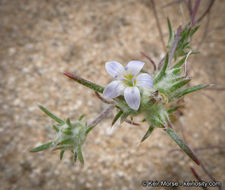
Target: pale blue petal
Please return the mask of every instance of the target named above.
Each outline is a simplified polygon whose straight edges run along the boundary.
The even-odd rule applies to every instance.
[[[124,67],[119,63],[115,61],[111,62],[107,62],[105,65],[106,70],[109,74],[115,78],[119,77],[124,71]]]
[[[145,73],[141,73],[143,74],[139,74],[136,79],[136,85],[141,87],[152,88],[153,86],[153,82],[152,78],[149,74]]]
[[[143,67],[145,63],[140,61],[130,61],[125,68],[126,71],[130,74],[135,75],[139,73]]]
[[[138,88],[136,87],[128,87],[126,88],[125,88],[124,92],[124,96],[127,103],[129,107],[135,110],[139,110],[138,109],[140,105],[140,92]]]
[[[124,88],[124,87],[121,82],[117,80],[118,81],[113,81],[106,86],[103,92],[103,96],[106,98],[114,98],[118,96],[123,94]]]

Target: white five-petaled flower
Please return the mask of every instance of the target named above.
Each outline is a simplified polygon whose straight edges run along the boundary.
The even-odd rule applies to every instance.
[[[139,74],[144,65],[144,63],[140,61],[130,61],[125,68],[120,63],[116,62],[107,62],[105,65],[107,72],[116,79],[107,85],[104,90],[103,95],[106,98],[113,98],[117,97],[121,95],[124,95],[125,100],[130,108],[135,109],[133,110],[138,110],[138,109],[140,105],[140,92],[138,87],[152,88],[153,86],[153,81],[150,75],[146,73],[143,73]]]

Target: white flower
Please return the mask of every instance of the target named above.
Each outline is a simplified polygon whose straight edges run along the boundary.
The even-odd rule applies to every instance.
[[[130,61],[125,68],[119,63],[117,62],[108,62],[104,65],[108,73],[116,79],[107,85],[104,90],[103,95],[106,98],[113,98],[117,97],[121,95],[124,95],[126,101],[129,107],[137,111],[140,105],[140,92],[138,87],[152,88],[153,86],[153,81],[150,75],[146,73],[137,74],[140,72],[144,65],[144,63],[140,61]]]

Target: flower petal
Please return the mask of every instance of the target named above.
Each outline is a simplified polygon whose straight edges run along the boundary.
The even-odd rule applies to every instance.
[[[106,70],[109,74],[115,78],[116,78],[121,75],[124,71],[124,67],[119,63],[115,61],[111,62],[107,62],[105,65]]]
[[[140,92],[138,88],[136,87],[127,87],[126,89],[125,87],[124,96],[126,101],[129,107],[135,110],[139,110],[138,109],[140,105]]]
[[[124,87],[121,82],[117,80],[118,81],[113,81],[106,86],[103,92],[103,96],[106,98],[114,98],[122,94],[122,93],[124,89]]]
[[[152,78],[149,74],[145,73],[141,73],[143,74],[139,74],[136,79],[136,85],[141,87],[152,88],[153,86],[153,82]]]
[[[133,75],[135,75],[139,73],[143,67],[145,63],[140,61],[130,61],[125,68],[126,71],[127,69],[127,72]]]

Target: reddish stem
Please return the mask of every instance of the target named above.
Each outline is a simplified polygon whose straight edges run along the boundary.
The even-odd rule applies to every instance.
[[[124,121],[132,125],[139,126],[140,126],[140,124],[132,121],[128,119],[127,119]]]
[[[96,96],[103,102],[107,104],[114,104],[114,101],[112,101],[108,100],[103,97],[97,92],[95,91]]]
[[[148,59],[152,64],[154,68],[154,72],[156,69],[156,65],[154,61],[153,62],[153,58],[152,60],[151,57],[147,55],[143,52],[140,52],[141,54],[142,55]]]
[[[156,21],[157,26],[160,36],[161,41],[163,46],[164,51],[166,51],[166,48],[165,43],[163,37],[161,26],[159,20],[156,9],[154,0],[151,0],[153,9],[154,16]]]
[[[192,173],[197,180],[201,182],[202,180],[194,168],[190,167]],[[207,187],[201,187],[205,190],[207,190]]]
[[[199,23],[210,11],[215,1],[216,0],[211,0],[208,7],[207,8],[203,14],[197,19],[196,18],[196,23]]]
[[[196,1],[193,12],[192,13],[191,20],[192,24],[192,28],[195,24],[195,18],[200,2],[200,0],[196,0]]]

